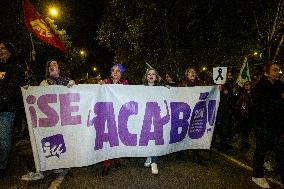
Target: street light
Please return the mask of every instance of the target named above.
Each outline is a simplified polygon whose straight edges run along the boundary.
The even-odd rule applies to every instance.
[[[253,50],[249,55],[250,57],[251,58],[255,60],[259,60],[262,59],[262,55],[261,51],[257,50]]]
[[[53,17],[57,17],[59,15],[58,8],[54,7],[50,7],[49,10],[49,14]]]
[[[93,67],[93,71],[97,71],[97,68],[95,67]]]
[[[86,54],[84,50],[80,50],[80,55],[84,56]]]

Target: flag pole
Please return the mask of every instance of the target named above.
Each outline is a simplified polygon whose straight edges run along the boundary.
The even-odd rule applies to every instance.
[[[150,68],[154,69],[151,65],[146,62],[146,65]]]
[[[30,54],[30,59],[31,63],[33,61],[35,61],[35,53],[34,55],[35,51],[34,43],[31,32],[30,34],[30,39],[32,48]]]
[[[32,50],[34,50],[34,44],[31,32],[30,34],[30,38],[32,47]]]

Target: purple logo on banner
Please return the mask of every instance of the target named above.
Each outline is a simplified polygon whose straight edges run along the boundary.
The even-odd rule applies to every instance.
[[[209,100],[208,107],[208,121],[210,126],[214,126],[213,125],[215,121],[216,115],[216,100]]]
[[[59,159],[59,157],[62,153],[66,152],[66,149],[63,137],[63,135],[59,134],[44,138],[41,140],[43,152],[45,157],[48,158],[53,156],[57,156]]]
[[[206,92],[204,93],[200,93],[199,102],[197,102],[193,110],[193,111],[190,123],[189,132],[189,137],[192,139],[198,139],[202,137],[203,136],[206,129],[207,117],[207,112],[206,101],[205,101],[209,94],[210,93]]]

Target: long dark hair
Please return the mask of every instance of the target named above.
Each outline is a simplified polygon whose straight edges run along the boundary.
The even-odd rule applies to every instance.
[[[165,75],[165,76],[168,75],[169,75],[169,76],[172,80],[174,82],[178,82],[177,77],[175,73],[171,71],[167,71]],[[165,77],[165,84],[167,82]]]
[[[11,63],[16,64],[18,64],[18,58],[14,45],[10,42],[6,40],[1,40],[0,38],[0,45],[1,43],[5,45],[5,47],[10,53],[11,54],[8,60],[7,59],[7,63],[13,62]]]
[[[70,77],[70,75],[66,67],[66,66],[61,60],[57,59],[52,59],[46,62],[45,71],[45,77],[46,79],[49,78],[50,75],[49,70],[50,63],[53,61],[56,61],[58,65],[59,73],[60,76],[63,76]]]

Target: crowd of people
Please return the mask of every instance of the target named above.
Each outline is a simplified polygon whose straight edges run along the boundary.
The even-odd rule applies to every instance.
[[[252,181],[263,188],[269,188],[269,185],[264,176],[264,163],[265,155],[268,151],[272,151],[276,154],[277,169],[280,174],[282,183],[284,183],[284,122],[283,118],[284,112],[284,84],[281,80],[280,67],[277,63],[270,63],[264,66],[263,72],[256,82],[247,81],[243,87],[236,87],[233,73],[228,69],[226,83],[220,86],[221,97],[215,129],[212,141],[212,147],[225,151],[235,151],[231,143],[237,127],[241,134],[241,142],[240,151],[245,151],[249,149],[250,145],[249,141],[251,132],[255,132],[256,147],[253,159],[253,173]],[[23,70],[17,62],[16,53],[12,45],[8,42],[4,41],[0,41],[0,178],[5,176],[5,172],[7,168],[12,145],[11,141],[13,124],[18,111],[24,106],[21,97],[20,87],[27,89],[29,85],[36,85],[40,83],[40,86],[55,85],[60,85],[72,87],[75,83],[62,68],[63,63],[57,59],[53,59],[47,62],[45,79],[40,82],[36,80],[31,70]],[[154,68],[150,67],[146,71],[141,83],[142,85],[149,86],[182,87],[204,86],[207,82],[203,81],[199,78],[195,67],[189,67],[185,72],[184,79],[180,82],[176,79],[175,74],[168,72],[163,79]],[[121,64],[117,64],[111,67],[111,74],[109,78],[99,81],[99,84],[119,84],[128,85],[128,81],[121,78],[125,69]],[[144,165],[146,167],[151,167],[152,174],[158,174],[158,156],[151,156],[146,158]],[[102,175],[107,176],[112,163],[117,167],[122,166],[118,158],[113,160],[106,160],[103,162]],[[39,172],[31,172],[21,178],[24,180],[36,180],[44,178],[43,173]],[[194,162],[202,163],[198,150],[192,150]],[[179,154],[183,155],[184,151]]]

